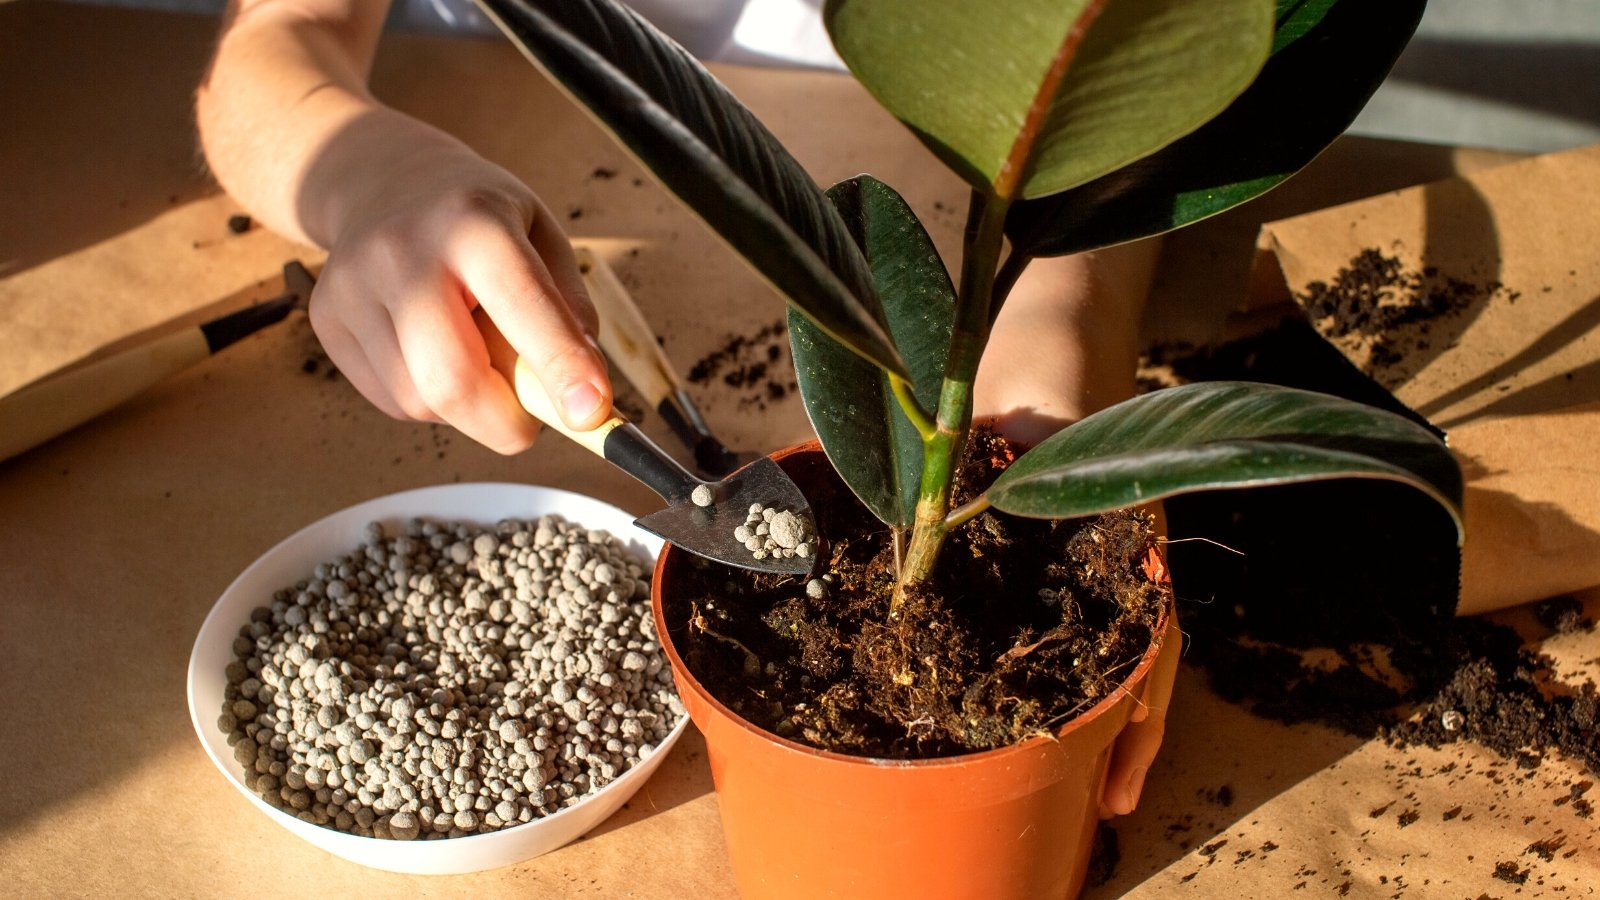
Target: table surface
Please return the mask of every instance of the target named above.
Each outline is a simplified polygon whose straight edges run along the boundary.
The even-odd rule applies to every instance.
[[[525,455],[504,459],[440,428],[393,422],[368,406],[345,381],[303,371],[320,353],[304,317],[293,318],[170,380],[96,421],[0,467],[0,867],[13,896],[412,893],[428,896],[734,897],[702,738],[692,728],[629,807],[574,844],[511,868],[465,876],[424,879],[366,870],[316,850],[263,818],[215,772],[190,729],[183,688],[190,644],[211,604],[238,572],[283,536],[334,510],[397,490],[452,481],[515,481],[573,488],[641,513],[652,495],[565,442],[550,438]],[[129,335],[271,295],[284,260],[319,256],[260,229],[232,236],[225,222],[237,210],[197,164],[189,102],[215,31],[208,18],[27,1],[0,5],[0,273],[0,394]],[[1137,814],[1117,821],[1121,860],[1111,881],[1088,896],[1165,896],[1179,887],[1199,895],[1306,896],[1592,896],[1600,883],[1600,834],[1559,800],[1585,774],[1559,758],[1524,771],[1476,747],[1397,750],[1313,726],[1281,727],[1218,700],[1187,666],[1181,674],[1164,749]],[[622,273],[681,368],[782,315],[782,303],[511,49],[498,41],[396,35],[384,41],[373,82],[379,97],[455,133],[532,184],[578,237],[613,240],[625,250]],[[1171,239],[1154,304],[1166,336],[1194,336],[1216,328],[1241,295],[1259,222],[1443,176],[1496,158],[1422,146],[1347,140],[1275,195]],[[831,75],[718,70],[823,184],[868,169],[901,189],[946,250],[956,246],[965,191],[848,79]],[[809,435],[800,403],[695,385],[711,423],[733,447],[771,449]],[[1545,642],[1568,675],[1600,655],[1593,633]],[[1493,879],[1495,864],[1509,859],[1531,874],[1522,886]],[[1554,864],[1525,852],[1533,841],[1566,839]]]

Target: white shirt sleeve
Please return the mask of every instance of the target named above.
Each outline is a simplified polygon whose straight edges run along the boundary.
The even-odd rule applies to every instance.
[[[820,18],[821,0],[628,0],[628,5],[703,60],[759,65],[843,70],[844,66],[833,49]],[[490,34],[495,28],[471,0],[398,0],[390,21],[400,28]]]

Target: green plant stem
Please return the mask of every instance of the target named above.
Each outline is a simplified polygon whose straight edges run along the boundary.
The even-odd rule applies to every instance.
[[[1007,297],[1032,259],[1031,255],[1017,251],[1013,249],[1001,264],[995,279],[988,317],[990,328],[995,323]]]
[[[945,519],[946,529],[953,530],[990,508],[991,504],[986,494],[981,495],[949,512]]]
[[[968,439],[971,423],[973,386],[989,333],[989,309],[1003,237],[1003,226],[1009,201],[990,194],[974,192],[964,242],[963,262],[950,355],[941,389],[934,435],[924,441],[924,466],[915,518],[900,585],[890,607],[892,613],[899,605],[904,587],[924,582],[930,577],[949,527],[947,521],[955,473]]]

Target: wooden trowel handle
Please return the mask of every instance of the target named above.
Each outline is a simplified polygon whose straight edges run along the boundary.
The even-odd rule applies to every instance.
[[[589,247],[574,245],[574,253],[591,300],[597,311],[600,323],[599,341],[610,361],[644,397],[649,407],[654,408],[683,387],[656,339],[656,334],[613,269]]]
[[[176,332],[24,387],[0,400],[0,461],[22,453],[113,408],[160,381],[206,358],[211,353],[205,335],[197,327]]]
[[[473,312],[473,317],[489,353],[491,364],[511,385],[524,409],[546,426],[559,432],[586,449],[603,457],[606,437],[613,430],[627,424],[627,420],[613,409],[605,421],[597,428],[587,431],[578,431],[568,427],[528,363],[519,357],[514,349],[482,308],[478,307]]]
[[[489,350],[492,365],[512,384],[522,407],[546,426],[559,432],[589,451],[622,469],[672,503],[683,502],[700,481],[658,447],[635,426],[614,409],[601,425],[589,431],[578,431],[567,426],[530,365],[518,355],[480,307],[474,311],[474,318]]]
[[[515,363],[511,380],[519,401],[525,410],[550,428],[557,431],[597,455],[604,457],[606,440],[613,430],[629,425],[628,421],[613,409],[608,417],[600,426],[588,431],[577,431],[567,426],[542,385],[526,360],[518,358]]]
[[[246,306],[191,327],[170,331],[162,327],[141,332],[119,342],[120,349],[107,349],[102,356],[27,385],[0,399],[0,460],[5,460],[41,444],[125,402],[142,391],[250,335],[285,319],[293,309],[305,309],[315,278],[303,264],[294,259],[284,266],[285,294]]]

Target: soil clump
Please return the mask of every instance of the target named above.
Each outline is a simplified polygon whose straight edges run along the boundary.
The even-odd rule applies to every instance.
[[[894,550],[889,532],[860,505],[821,457],[784,463],[807,488],[824,542],[820,565],[827,591],[807,592],[808,579],[749,574],[684,556],[672,576],[681,585],[664,612],[687,665],[715,696],[746,719],[774,733],[831,751],[884,758],[932,758],[1000,747],[1051,729],[1115,691],[1147,650],[1169,587],[1154,581],[1145,564],[1155,550],[1149,516],[1128,511],[1086,520],[1046,521],[986,512],[947,538],[933,583],[909,593],[895,616],[888,612],[894,580]],[[973,497],[1014,458],[1015,449],[989,431],[976,430],[957,484],[957,498]]]
[[[1521,295],[1497,280],[1474,280],[1430,266],[1417,269],[1406,267],[1399,258],[1368,247],[1347,263],[1330,282],[1312,282],[1298,299],[1317,331],[1356,360],[1364,373],[1389,389],[1407,380],[1425,361],[1450,346],[1456,329],[1493,298],[1514,304]]]

